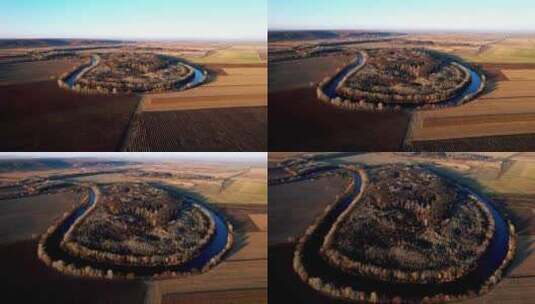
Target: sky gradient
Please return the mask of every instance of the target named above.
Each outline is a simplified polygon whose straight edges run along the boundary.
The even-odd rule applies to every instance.
[[[266,40],[267,16],[267,2],[263,0],[201,0],[95,0],[83,1],[65,0],[18,0],[14,1],[2,1],[0,12],[0,38],[98,38],[129,39],[167,39],[190,40],[250,40],[261,41]]]
[[[535,32],[535,1],[531,0],[450,0],[444,1],[424,0],[282,0],[269,0],[269,29],[367,29],[390,30],[426,30],[461,31]]]
[[[232,162],[240,162],[267,163],[267,153],[263,152],[152,152],[148,153],[142,152],[17,152],[0,152],[0,160],[18,158],[24,159],[33,158],[91,158],[114,159],[121,159],[142,160],[153,161],[176,160],[193,160],[217,162],[217,161]]]

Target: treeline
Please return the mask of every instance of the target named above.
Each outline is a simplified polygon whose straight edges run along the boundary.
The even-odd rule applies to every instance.
[[[81,265],[77,263],[68,263],[60,259],[56,260],[52,259],[48,252],[47,244],[54,239],[57,238],[57,234],[61,234],[60,227],[66,219],[72,216],[72,212],[76,212],[76,208],[70,213],[65,213],[62,218],[57,221],[51,226],[47,230],[41,237],[38,244],[37,252],[39,259],[49,266],[60,272],[75,276],[100,278],[107,279],[133,279],[140,276],[134,272],[120,271],[114,271],[110,269],[102,269],[100,266],[97,268],[90,265]],[[234,242],[234,232],[232,224],[228,221],[225,221],[228,231],[227,241],[224,248],[214,256],[199,269],[193,268],[187,272],[180,272],[172,270],[172,268],[178,266],[173,264],[173,257],[152,260],[152,257],[145,257],[138,266],[145,266],[149,267],[156,266],[169,266],[170,269],[155,273],[150,276],[154,278],[165,277],[178,277],[196,274],[208,271],[221,261],[221,260],[232,247]],[[105,259],[105,263],[112,265],[123,265],[120,261],[133,261],[127,257],[123,257],[116,260],[112,258],[111,260]],[[69,250],[70,245],[65,245],[65,236],[62,237],[60,248],[66,249],[65,254],[71,254],[72,247]],[[74,226],[80,223],[74,223],[69,230],[71,233]],[[201,209],[206,213],[208,211]],[[215,225],[212,230],[215,231]],[[214,235],[212,232],[210,238]]]
[[[305,245],[313,237],[323,220],[340,201],[339,198],[334,204],[328,205],[323,214],[316,219],[312,225],[308,227],[304,234],[297,242],[292,263],[293,268],[302,281],[315,290],[319,292],[334,298],[345,300],[373,303],[442,303],[452,301],[459,301],[482,295],[486,293],[499,282],[506,269],[511,263],[515,255],[517,239],[514,226],[510,220],[508,222],[509,238],[507,254],[499,266],[483,283],[483,284],[475,289],[468,289],[462,292],[453,294],[442,293],[438,293],[431,296],[406,298],[390,293],[386,294],[382,294],[378,291],[369,291],[359,290],[349,286],[344,286],[340,287],[317,276],[311,276],[303,263]],[[364,171],[360,171],[363,183],[360,191],[363,192],[368,181]],[[328,234],[324,240],[324,244],[329,242],[328,238],[332,238],[332,234],[334,230],[330,230]],[[352,205],[346,209],[346,212],[360,200],[360,195],[351,203]],[[344,211],[337,220],[338,223],[344,215]],[[389,277],[386,281],[390,281]]]
[[[316,89],[316,94],[319,100],[344,109],[358,111],[362,110],[367,111],[384,111],[391,110],[395,111],[419,109],[439,109],[463,104],[475,98],[484,90],[486,83],[486,76],[482,73],[479,75],[481,79],[481,83],[477,91],[466,95],[460,100],[452,102],[456,97],[463,93],[473,80],[470,71],[464,66],[456,62],[451,62],[451,70],[460,75],[459,81],[455,81],[456,77],[436,83],[436,91],[416,94],[396,92],[392,91],[392,86],[385,86],[383,91],[379,90],[370,79],[366,80],[359,80],[354,77],[365,66],[366,62],[363,63],[348,73],[340,82],[336,89],[336,97],[329,97],[325,92],[326,87],[335,79],[336,75],[331,78],[327,77],[320,82]],[[424,73],[433,69],[432,67],[423,68],[416,65],[405,64],[397,67],[406,71],[395,72],[401,74],[410,71],[417,74]],[[348,85],[351,77],[352,85]],[[361,52],[367,57],[366,53]]]

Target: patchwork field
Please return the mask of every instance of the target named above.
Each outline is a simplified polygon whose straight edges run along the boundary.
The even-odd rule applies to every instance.
[[[230,253],[228,258],[210,272],[210,275],[201,275],[189,278],[169,280],[153,281],[148,290],[157,292],[161,298],[161,303],[168,304],[176,304],[189,303],[190,299],[204,300],[200,303],[242,304],[251,303],[267,303],[267,230],[259,226],[245,226],[238,229],[241,236],[237,248]],[[267,220],[266,205],[249,208],[249,212],[264,212],[254,214]],[[226,205],[225,211],[231,214],[237,215],[233,210],[239,208],[232,205]],[[225,295],[214,300],[206,295]],[[238,215],[237,220],[244,219]]]
[[[274,58],[270,63],[269,83],[270,107],[270,146],[276,151],[320,151],[319,146],[324,150],[339,151],[357,150],[372,151],[426,150],[437,151],[505,151],[526,150],[535,148],[535,107],[535,40],[529,35],[516,35],[472,33],[433,33],[409,34],[383,40],[376,40],[368,38],[357,41],[334,39],[322,36],[326,31],[304,33],[310,37],[305,40],[270,41],[269,49]],[[327,77],[331,77],[352,58],[357,51],[373,52],[377,49],[401,50],[406,48],[425,48],[447,54],[456,61],[469,63],[486,74],[487,82],[485,91],[477,98],[461,106],[435,110],[418,110],[411,113],[354,111],[347,115],[319,105],[314,86]]]
[[[317,83],[340,68],[344,66],[351,57],[345,56],[327,56],[272,63],[270,63],[269,74],[269,146],[271,151],[388,151],[399,150],[406,132],[409,116],[401,112],[364,112],[346,111],[321,102],[317,98],[316,91],[312,84]]]
[[[203,55],[186,53],[182,55],[194,64],[200,65],[209,71],[208,81],[197,87],[185,91],[144,95],[121,150],[132,151],[266,151],[267,111],[267,69],[265,61],[259,54],[267,49],[260,45],[237,44],[229,46],[213,46]]]
[[[187,91],[174,93],[153,94],[145,96],[142,108],[143,111],[169,111],[201,109],[242,107],[267,106],[267,68],[224,68],[222,73],[218,75],[214,81],[202,86]]]
[[[192,303],[189,301],[196,301],[200,303],[235,304],[258,303],[267,303],[267,203],[246,205],[240,204],[223,204],[219,201],[215,202],[227,214],[233,218],[237,234],[236,244],[225,260],[208,273],[192,277],[153,281],[147,284],[148,290],[145,303],[180,304]]]
[[[535,133],[535,82],[528,79],[535,76],[535,70],[503,70],[504,74],[512,77],[508,80],[498,81],[492,92],[486,94],[474,101],[459,107],[444,109],[437,111],[420,111],[414,114],[411,121],[410,132],[407,138],[407,142],[414,142],[423,141],[466,138],[471,137],[483,137],[505,135],[513,135]],[[495,149],[514,149],[514,147],[498,146]]]
[[[500,40],[494,43],[490,44],[482,50],[480,50],[477,54],[465,56],[467,59],[475,62],[494,63],[535,63],[535,39],[532,37],[508,37],[508,38]]]
[[[266,169],[256,168],[247,168],[231,175],[223,176],[219,179],[215,180],[197,181],[193,187],[204,193],[207,198],[213,201],[217,204],[255,204],[263,205],[267,204],[267,187],[266,183],[267,177]]]
[[[412,164],[410,163],[433,164],[459,181],[467,184],[490,197],[500,209],[506,210],[506,214],[513,220],[518,234],[518,248],[516,256],[503,278],[488,294],[460,302],[464,303],[531,303],[534,295],[531,291],[534,287],[535,263],[535,200],[533,181],[535,177],[535,155],[530,152],[474,152],[472,153],[449,153],[445,154],[423,153],[364,153],[353,155],[342,154],[334,155],[327,161],[339,164],[352,164],[359,163],[372,166],[393,163]],[[317,293],[308,292],[307,285],[300,283],[299,277],[293,272],[288,270],[293,261],[294,244],[288,243],[272,244],[270,235],[270,260],[269,267],[270,287],[270,300],[289,299],[293,302],[320,303],[348,303],[321,296]],[[273,205],[277,203],[274,196],[270,194],[270,221],[274,230],[276,226],[277,216],[271,214]],[[293,155],[280,153],[269,159],[276,162]],[[286,217],[290,216],[282,212],[278,216]],[[318,203],[306,206],[311,209]],[[319,152],[308,157],[320,156]],[[289,229],[288,224],[288,220],[284,229]]]
[[[4,262],[0,280],[8,289],[6,295],[15,297],[24,303],[39,303],[45,300],[57,303],[72,303],[73,299],[78,303],[189,303],[218,303],[222,304],[243,303],[267,303],[267,203],[266,168],[254,162],[216,162],[183,161],[164,159],[152,162],[113,161],[108,163],[74,159],[61,169],[56,167],[56,162],[36,162],[35,166],[43,169],[26,171],[8,170],[0,172],[0,181],[10,184],[28,178],[46,183],[51,175],[55,180],[65,180],[106,189],[117,183],[163,183],[182,188],[196,195],[223,215],[234,227],[234,244],[223,258],[222,262],[206,273],[179,278],[168,276],[159,279],[133,280],[105,280],[81,278],[65,275],[44,264],[37,256],[37,241],[33,239],[45,232],[53,222],[72,209],[78,203],[76,194],[67,193],[33,196],[25,198],[3,200],[0,205],[0,256]],[[131,194],[139,205],[148,197],[154,198],[154,193]],[[117,197],[104,201],[108,206],[123,200],[129,195],[122,196],[117,191]],[[1,189],[3,195],[12,194],[14,187]],[[18,166],[29,165],[28,161],[13,164]],[[80,172],[88,175],[79,177]]]
[[[0,98],[4,101],[1,106],[3,115],[0,137],[5,151],[15,150],[48,151],[115,151],[129,149],[136,151],[189,151],[230,150],[265,151],[267,120],[267,48],[261,43],[186,42],[156,41],[94,46],[91,41],[75,43],[69,40],[59,42],[53,39],[42,41],[43,47],[29,48],[0,49]],[[207,80],[194,89],[189,89],[189,83],[183,84],[195,74],[172,75],[184,70],[171,65],[163,69],[157,65],[177,61],[196,66],[207,73]],[[159,126],[150,125],[151,131],[145,131],[158,139],[131,138],[130,134],[146,136],[135,129],[141,124],[148,124],[153,116],[145,113],[168,112],[173,114],[162,114],[164,122],[172,126],[172,131],[159,130]],[[71,89],[66,81],[55,83],[60,76],[66,80],[68,75],[83,63],[87,63],[90,56],[100,58],[95,67],[89,69],[86,75],[74,80]],[[193,134],[184,132],[181,119],[196,126]],[[186,90],[179,92],[163,93],[179,83]],[[205,118],[214,118],[214,122],[206,124]],[[145,144],[128,144],[132,139]],[[196,81],[205,77],[195,73]],[[154,94],[141,94],[146,91],[159,92]],[[217,111],[227,109],[223,115]],[[198,141],[197,137],[210,139]],[[187,138],[177,144],[181,137]],[[165,62],[156,58],[167,58]],[[27,42],[14,41],[23,45]],[[144,75],[145,82],[138,75]],[[219,133],[220,128],[228,130]],[[126,53],[133,57],[123,57]],[[15,123],[18,128],[10,128]]]
[[[260,63],[264,61],[258,53],[266,48],[258,45],[232,45],[223,47],[207,52],[205,56],[199,57],[195,57],[187,58],[193,60],[198,63],[204,63],[202,64],[213,63],[225,63],[232,64],[247,63],[245,64],[254,63]]]

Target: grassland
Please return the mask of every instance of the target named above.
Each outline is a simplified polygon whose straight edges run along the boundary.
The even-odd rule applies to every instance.
[[[484,63],[535,63],[535,39],[528,37],[511,37],[489,45],[483,52],[480,52],[476,55],[470,55],[464,56],[467,60]]]
[[[262,49],[262,46],[252,45],[231,45],[222,47],[207,53],[204,57],[185,57],[198,63],[207,64],[219,63],[232,64],[251,64],[260,63],[264,61],[259,55],[258,51]]]

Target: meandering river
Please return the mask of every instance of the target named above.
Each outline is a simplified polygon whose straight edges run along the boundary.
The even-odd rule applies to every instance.
[[[89,65],[75,70],[65,79],[65,83],[67,84],[69,88],[73,89],[76,85],[76,81],[89,71],[99,64],[101,59],[98,55],[94,55],[91,57],[91,61]],[[203,83],[206,79],[206,74],[200,69],[192,65],[186,64],[185,65],[190,68],[193,69],[194,73],[193,77],[188,83],[177,88],[178,89],[186,87],[191,88],[199,85]]]
[[[324,87],[323,91],[330,99],[334,99],[338,97],[345,99],[337,94],[336,89],[340,83],[345,77],[351,73],[353,73],[355,68],[362,64],[364,60],[363,56],[359,54],[354,61],[345,67],[328,82]],[[471,82],[461,93],[450,99],[439,103],[439,104],[444,105],[456,105],[460,104],[465,97],[477,93],[482,81],[481,76],[469,66],[462,65],[469,70],[471,77]],[[408,108],[414,108],[420,105],[402,105]]]
[[[354,191],[327,214],[315,230],[312,236],[306,241],[303,251],[302,262],[310,277],[320,277],[325,282],[329,282],[340,288],[349,286],[356,290],[370,292],[377,292],[384,295],[401,296],[405,298],[422,298],[426,296],[432,296],[440,293],[451,294],[459,294],[471,289],[477,289],[500,265],[507,253],[509,244],[509,232],[507,224],[488,199],[466,188],[462,188],[478,198],[491,210],[496,224],[494,234],[487,251],[481,258],[475,270],[460,279],[453,282],[438,284],[422,284],[392,283],[355,275],[351,275],[331,266],[319,254],[321,246],[326,235],[340,214],[349,207],[351,203],[359,193],[361,185],[361,180],[358,174],[352,172],[354,180]]]
[[[93,189],[91,190],[88,202],[79,207],[66,218],[48,239],[45,245],[48,255],[54,260],[62,260],[66,263],[74,263],[79,268],[90,266],[95,269],[99,269],[104,271],[111,270],[115,272],[127,273],[131,272],[139,276],[149,276],[167,271],[186,272],[202,269],[211,259],[215,257],[224,250],[227,244],[229,232],[225,221],[221,215],[207,207],[201,202],[192,197],[185,195],[185,204],[194,204],[207,212],[215,222],[215,231],[213,236],[198,255],[191,260],[183,264],[176,266],[129,266],[98,262],[88,261],[71,255],[67,253],[60,247],[60,243],[63,238],[64,234],[68,231],[78,218],[86,213],[90,207],[97,203],[98,197]],[[170,192],[176,192],[179,190],[174,187],[158,183],[158,187]]]

